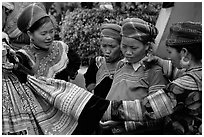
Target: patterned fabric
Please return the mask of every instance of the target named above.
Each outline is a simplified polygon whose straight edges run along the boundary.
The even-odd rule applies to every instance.
[[[151,117],[151,119],[158,119],[173,113],[173,108],[175,107],[175,103],[173,104],[172,102],[163,90],[159,90],[159,91],[150,95],[142,102],[140,100],[128,101],[124,101],[120,103],[122,104],[117,105],[117,107],[115,107],[116,105],[114,104],[119,104],[115,101],[113,101],[111,107],[111,119],[109,119],[105,118],[106,116],[105,117],[104,115],[104,119],[109,120],[123,120],[125,119],[127,121],[141,121],[139,122],[147,121],[146,117],[147,118]],[[150,105],[154,113],[150,114],[148,116],[144,116],[148,114],[146,109],[145,111],[143,105],[145,105],[148,104],[147,107]],[[149,113],[151,113],[152,112],[148,112]],[[123,114],[124,112],[124,116]],[[120,115],[121,114],[123,115]]]
[[[183,75],[183,76],[179,78],[172,82],[172,84],[167,87],[167,91],[168,95],[172,97],[173,96],[176,98],[177,104],[175,108],[174,109],[174,113],[169,117],[168,124],[172,130],[175,134],[202,134],[202,131],[198,130],[201,126],[202,122],[202,68],[194,68],[194,69],[186,71]]]
[[[173,113],[173,109],[175,106],[175,104],[171,103],[174,101],[171,101],[165,93],[164,90],[160,89],[162,90],[160,90],[157,92],[148,96],[147,99],[150,104],[152,109],[153,109],[154,115],[153,113],[152,118],[157,119],[161,118],[165,116],[169,115]]]
[[[86,92],[84,89],[77,86],[71,83],[66,82],[62,80],[60,80],[49,78],[41,77],[37,79],[31,76],[28,76],[28,82],[30,86],[35,90],[32,90],[41,96],[52,105],[53,105],[52,109],[48,109],[46,115],[50,117],[51,123],[54,119],[55,122],[52,128],[53,130],[57,130],[53,133],[55,134],[59,134],[63,135],[67,134],[71,134],[77,126],[78,122],[79,121],[77,121],[82,111],[86,104],[92,96],[93,94],[89,93],[91,92]],[[44,132],[47,134],[50,132],[46,131]],[[56,111],[56,107],[57,109],[58,107],[57,112]],[[45,125],[47,125],[46,122]]]
[[[94,89],[94,94],[100,97],[105,98],[110,90],[113,79],[113,78],[117,64],[119,60],[114,62],[115,63],[107,63],[104,57],[100,56],[95,57],[97,58],[91,59],[90,64],[85,74],[84,75],[86,87],[87,87],[92,84],[96,84],[96,85]]]
[[[98,67],[99,68],[96,75],[96,86],[101,83],[101,82],[104,78],[109,77],[111,79],[113,79],[113,76],[115,72],[115,68],[116,68],[118,62],[110,63],[108,63],[106,62],[104,57],[101,58],[104,58],[99,60],[100,57],[96,57],[96,64]]]
[[[122,107],[121,108],[113,109],[111,109],[111,119],[113,120],[120,121],[124,119],[125,119],[124,126],[125,129],[121,131],[131,131],[132,128],[133,130],[134,125],[139,125],[135,127],[138,127],[140,124],[140,131],[143,130],[144,126],[144,121],[146,120],[143,115],[143,110],[142,103],[139,101],[141,100],[150,94],[152,94],[162,88],[164,88],[167,83],[167,80],[163,77],[163,73],[162,72],[161,67],[160,67],[156,65],[152,66],[151,69],[146,69],[139,64],[135,66],[123,60],[121,60],[118,64],[117,70],[114,76],[114,80],[113,81],[112,86],[106,98],[109,100],[125,100],[122,105],[118,105]],[[142,123],[137,123],[131,124],[127,121],[132,121],[134,118],[134,121],[138,121],[142,122]],[[116,119],[114,119],[114,114],[122,114],[125,113],[124,115],[121,115],[121,118],[116,115]],[[116,127],[111,130],[114,132],[116,132],[117,127]],[[158,125],[156,120],[154,126]],[[126,122],[128,123],[130,124],[126,124]]]
[[[195,69],[194,69],[190,71],[184,72],[183,77],[177,79],[172,82],[173,83],[184,89],[191,90],[195,90],[202,91],[202,68],[197,68]]]
[[[202,24],[198,22],[194,22],[188,21],[186,22],[181,22],[173,24],[170,28],[170,32],[167,38],[166,44],[168,45],[166,46],[174,46],[179,45],[179,46],[183,45],[187,45],[192,44],[196,45],[196,43],[202,43]]]
[[[79,87],[75,85],[64,81],[52,79],[37,79],[31,76],[28,77],[28,84],[22,84],[18,81],[17,77],[10,72],[4,70],[3,77],[3,82],[2,86],[3,90],[2,99],[3,99],[2,106],[3,115],[2,124],[2,130],[3,134],[28,134],[32,135],[37,134],[54,134],[61,135],[70,134],[74,131],[78,124],[78,120],[81,113],[83,109],[89,100],[92,96],[92,94]]]
[[[35,76],[45,76],[49,78],[51,77],[54,78],[57,73],[58,73],[67,67],[68,61],[69,61],[67,56],[68,50],[68,46],[64,43],[60,41],[54,41],[51,48],[49,52],[42,51],[35,49],[35,47],[33,45],[29,45],[25,46],[21,49],[19,51],[28,57],[30,61],[30,65],[32,69],[34,72]]]
[[[116,24],[110,24],[106,23],[108,24],[103,24],[101,27],[101,33],[102,37],[107,37],[115,39],[119,41],[120,43],[121,39],[121,35],[120,34],[121,30],[121,26],[120,26]]]
[[[150,69],[146,70],[142,67],[139,67],[136,72],[135,69],[134,71],[132,64],[127,63],[123,63],[123,65],[121,65],[121,61],[117,64],[121,66],[116,68],[118,68],[118,69],[115,74],[111,89],[110,90],[107,96],[107,99],[110,100],[130,100],[141,99],[148,95],[150,92],[154,92],[164,87],[167,83],[167,81],[163,76],[161,68],[159,66],[155,66]]]
[[[127,101],[123,103],[124,111],[127,112],[128,112],[124,117],[127,121],[131,120],[136,121],[143,121],[142,113],[141,102],[138,100],[134,100],[133,102],[129,102]],[[135,111],[136,110],[138,111]],[[132,113],[133,112],[135,113]]]
[[[126,123],[125,128],[129,130],[132,129],[138,125],[138,122],[145,122],[141,124],[145,124],[151,120],[158,120],[164,117],[165,121],[165,127],[169,133],[174,134],[202,134],[202,131],[200,129],[202,125],[202,68],[194,68],[194,69],[187,71],[182,76],[171,83],[164,89],[149,95],[141,101],[138,105],[133,105],[136,101],[112,101],[110,105],[111,113],[106,112],[103,117],[105,121],[110,120],[114,120],[118,121],[119,120],[133,121],[135,122]],[[138,119],[137,113],[142,113],[142,119]],[[112,116],[106,116],[110,114]],[[135,107],[139,105],[140,107]]]
[[[42,134],[40,129],[35,118],[36,111],[40,111],[40,104],[35,102],[37,102],[35,97],[30,90],[26,85],[20,83],[15,75],[12,74],[11,70],[7,70],[3,68],[2,79],[2,134],[5,135],[23,135],[21,134],[29,135]]]
[[[150,42],[154,42],[154,40],[156,37],[158,33],[158,31],[156,27],[154,25],[147,22],[141,19],[137,18],[129,18],[125,19],[122,23],[123,24],[122,27],[121,31],[122,37],[127,37],[136,39],[142,42],[143,43]]]
[[[160,66],[162,67],[163,73],[170,81],[172,81],[182,76],[183,74],[186,70],[187,69],[178,69],[172,65],[172,64],[171,60],[166,60],[159,58],[157,62],[159,65]]]

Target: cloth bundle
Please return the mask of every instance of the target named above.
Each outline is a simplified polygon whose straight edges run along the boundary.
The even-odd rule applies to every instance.
[[[42,134],[49,135],[47,134],[61,135],[72,134],[78,124],[78,119],[82,111],[86,104],[92,96],[92,94],[77,86],[71,83],[66,82],[61,80],[41,78],[39,80],[32,76],[28,76],[28,83],[24,84],[20,83],[15,75],[9,70],[3,69],[2,90],[2,101],[2,134],[28,134],[33,135],[38,134]]]

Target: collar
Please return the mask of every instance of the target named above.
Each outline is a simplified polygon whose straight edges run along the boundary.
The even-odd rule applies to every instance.
[[[134,70],[137,71],[142,65],[141,61],[142,59],[136,63],[132,63],[134,64],[131,63],[131,64]],[[129,63],[127,59],[125,58],[120,61],[122,61],[126,63]]]
[[[35,44],[31,43],[30,45],[37,51],[40,52],[41,51],[46,52],[50,52],[48,51],[52,48],[50,47],[49,49],[45,49],[37,46]]]
[[[142,66],[140,62],[139,60],[139,62],[132,64],[134,70],[136,71]]]

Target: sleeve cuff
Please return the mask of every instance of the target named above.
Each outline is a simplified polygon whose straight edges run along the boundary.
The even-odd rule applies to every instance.
[[[170,99],[165,93],[163,89],[162,89],[158,91],[153,94],[149,95],[147,98],[147,99],[149,102],[154,112],[154,115],[155,119],[158,119],[171,114],[173,113],[173,108],[174,108],[173,104]]]

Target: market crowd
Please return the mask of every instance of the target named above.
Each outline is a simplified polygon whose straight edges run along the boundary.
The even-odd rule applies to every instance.
[[[178,22],[171,25],[169,34],[166,40],[166,49],[168,53],[168,60],[163,59],[153,54],[153,47],[158,34],[158,30],[154,25],[139,18],[127,18],[123,20],[121,24],[113,23],[105,23],[100,26],[101,33],[100,40],[100,48],[103,54],[92,59],[84,76],[86,89],[82,89],[69,81],[76,78],[80,64],[80,56],[74,51],[72,51],[66,43],[56,38],[55,30],[57,25],[56,19],[48,14],[47,9],[50,3],[29,3],[23,8],[17,17],[17,10],[12,19],[9,15],[16,10],[15,4],[7,2],[2,2],[2,135],[20,135],[24,134],[31,135],[66,135],[68,134],[77,135],[174,135],[178,134],[185,135],[202,135],[202,24],[199,22],[188,21],[184,22]]]

